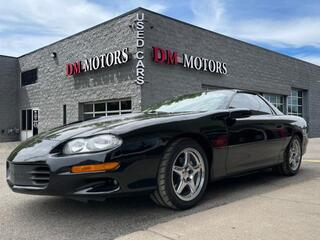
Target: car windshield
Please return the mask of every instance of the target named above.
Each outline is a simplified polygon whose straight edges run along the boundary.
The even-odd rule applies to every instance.
[[[147,109],[146,112],[163,112],[167,113],[188,112],[205,112],[220,109],[226,108],[229,101],[234,92],[229,90],[215,90],[217,91],[203,92],[192,94],[176,97],[170,100],[168,100],[157,106]]]

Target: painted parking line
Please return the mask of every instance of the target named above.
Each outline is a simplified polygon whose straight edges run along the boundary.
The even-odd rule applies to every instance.
[[[320,160],[303,160],[303,162],[307,162],[316,163],[320,163]]]

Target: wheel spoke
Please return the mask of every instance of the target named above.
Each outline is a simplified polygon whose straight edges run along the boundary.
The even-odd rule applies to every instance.
[[[177,193],[180,194],[181,194],[184,189],[185,188],[187,184],[186,183],[182,178],[179,184],[177,189],[176,190]]]
[[[184,168],[188,166],[189,164],[189,153],[188,152],[184,152],[184,162],[183,166]]]
[[[293,152],[292,147],[289,151],[289,155],[291,159],[294,153],[294,150]]]
[[[197,162],[196,165],[193,165],[191,161],[189,161],[188,166],[191,170],[195,170],[195,169],[199,168],[199,164]]]
[[[194,179],[191,179],[188,183],[188,185],[192,194],[195,193],[196,189],[196,186],[194,182]]]
[[[297,154],[297,161],[300,161],[301,155],[299,154],[301,153]]]
[[[181,177],[182,177],[182,173],[184,168],[183,167],[175,166],[173,167],[173,171]]]
[[[291,164],[295,161],[294,160],[293,156],[290,156],[289,160],[289,164]]]
[[[192,177],[195,178],[201,176],[201,169],[197,169],[192,173]]]

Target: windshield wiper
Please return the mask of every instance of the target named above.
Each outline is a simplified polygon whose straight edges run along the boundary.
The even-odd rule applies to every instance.
[[[162,111],[150,110],[152,111],[146,111],[146,113],[155,114],[159,114],[166,113],[170,114],[170,112],[166,112]]]
[[[174,114],[189,113],[194,113],[207,112],[205,111],[186,111],[172,112],[168,112],[162,111],[150,110],[152,111],[148,111],[145,113],[156,114]]]

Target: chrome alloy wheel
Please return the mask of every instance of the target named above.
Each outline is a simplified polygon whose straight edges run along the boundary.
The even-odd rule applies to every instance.
[[[294,139],[291,144],[289,151],[289,166],[292,171],[296,171],[299,167],[301,160],[301,148],[300,143],[298,139]]]
[[[205,178],[205,168],[204,161],[199,151],[193,148],[186,148],[179,153],[174,161],[172,169],[172,183],[174,191],[177,197],[184,201],[190,201],[194,199],[198,196],[202,189],[204,184]]]

